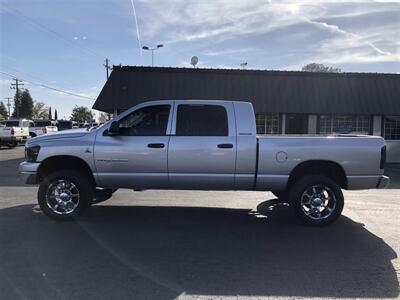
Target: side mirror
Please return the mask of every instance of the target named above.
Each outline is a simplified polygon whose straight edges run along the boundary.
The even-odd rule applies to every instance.
[[[113,121],[110,126],[108,132],[109,135],[118,135],[119,133],[119,123],[117,121]]]

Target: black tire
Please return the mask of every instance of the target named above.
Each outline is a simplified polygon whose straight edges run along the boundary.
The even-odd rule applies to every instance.
[[[40,207],[45,214],[50,217],[57,220],[71,220],[78,216],[92,201],[94,193],[94,186],[88,178],[82,175],[78,171],[70,170],[61,170],[50,174],[41,182],[38,191],[38,202]],[[56,202],[61,200],[52,199],[50,196],[50,192],[56,183],[73,183],[66,186],[65,190],[68,190],[68,186],[73,187],[71,194],[79,194],[78,198],[73,195],[72,202],[74,207],[71,212],[66,212],[66,209],[62,210],[61,208],[57,214],[50,206],[55,206]],[[67,207],[64,203],[62,207]],[[49,205],[47,201],[49,197]]]
[[[11,149],[11,148],[15,148],[17,146],[17,142],[9,142],[8,144],[7,142],[7,147]]]
[[[30,137],[33,138],[37,136],[36,134],[31,132],[30,134],[29,132]]]
[[[276,191],[272,191],[272,194],[277,197],[280,201],[281,202],[288,202],[288,195],[287,191],[282,191],[278,192]]]
[[[333,180],[321,175],[310,175],[296,181],[290,188],[289,197],[290,206],[291,204],[297,217],[307,224],[314,226],[322,226],[327,225],[333,222],[341,215],[344,204],[344,198],[341,189]],[[310,202],[308,205],[307,201]]]

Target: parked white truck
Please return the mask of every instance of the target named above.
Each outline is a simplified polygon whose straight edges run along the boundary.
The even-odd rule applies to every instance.
[[[339,217],[343,209],[344,201],[341,189],[353,190],[386,187],[390,179],[383,175],[386,154],[384,141],[381,137],[365,136],[257,136],[252,104],[245,102],[192,100],[148,101],[126,111],[98,128],[68,131],[31,139],[26,146],[26,161],[20,164],[20,172],[26,183],[39,183],[38,200],[41,209],[49,216],[59,220],[71,219],[92,203],[109,198],[116,188],[145,189],[241,190],[271,191],[283,201],[289,202],[298,217],[309,224],[319,226],[331,223]]]
[[[8,120],[0,122],[0,146],[6,146],[10,148],[16,147],[19,143],[24,142],[28,139],[29,135],[29,120],[25,120],[21,119],[22,120]]]
[[[29,134],[31,137],[35,137],[41,135],[49,133],[57,132],[58,130],[57,126],[54,124],[49,120],[33,120],[35,121],[30,121],[29,126]]]

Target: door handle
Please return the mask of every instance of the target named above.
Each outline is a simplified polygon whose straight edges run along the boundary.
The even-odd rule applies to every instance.
[[[225,149],[232,148],[233,148],[233,144],[218,144],[218,146],[216,147]]]
[[[165,144],[161,143],[151,143],[147,145],[149,149],[150,148],[164,148],[165,146]]]

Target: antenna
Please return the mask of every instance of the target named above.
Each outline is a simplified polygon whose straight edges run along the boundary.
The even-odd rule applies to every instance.
[[[191,59],[191,60],[190,64],[193,65],[194,69],[195,68],[198,62],[198,57],[197,56],[193,56]]]

